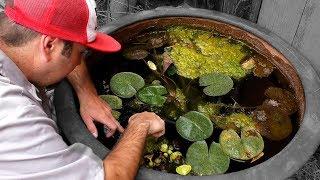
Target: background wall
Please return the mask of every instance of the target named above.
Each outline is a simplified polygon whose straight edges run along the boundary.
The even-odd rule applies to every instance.
[[[214,10],[230,14],[246,19],[270,30],[286,41],[307,57],[314,66],[320,75],[320,0],[96,0],[98,6],[97,11],[100,27],[111,21],[118,20],[121,16],[130,14],[149,9],[153,9],[160,6],[191,7]],[[290,178],[292,180],[320,180],[320,148],[318,150],[311,159],[307,162],[303,168],[298,171],[296,175]],[[4,0],[0,0],[0,12],[4,5]]]

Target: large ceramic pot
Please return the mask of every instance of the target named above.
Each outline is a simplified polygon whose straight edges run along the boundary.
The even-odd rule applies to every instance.
[[[145,11],[137,14],[124,17],[118,21],[109,24],[102,30],[107,33],[112,35],[121,42],[126,41],[141,31],[151,27],[158,28],[169,25],[185,25],[208,28],[247,42],[260,53],[271,59],[273,63],[289,81],[291,86],[298,100],[299,111],[298,116],[298,130],[293,138],[284,149],[272,157],[262,163],[247,169],[231,173],[219,175],[198,177],[199,176],[189,176],[183,177],[178,175],[160,172],[144,168],[140,169],[137,179],[213,179],[234,180],[243,179],[247,180],[256,179],[284,179],[295,173],[309,158],[314,153],[320,142],[320,112],[318,109],[320,106],[320,87],[319,78],[310,64],[300,53],[278,37],[272,33],[252,23],[236,17],[221,13],[204,10],[194,9],[164,8],[160,8],[150,11]],[[64,80],[56,90],[55,97],[55,104],[57,112],[58,124],[66,138],[71,143],[80,142],[89,146],[102,159],[108,154],[109,150],[91,135],[86,128],[80,117],[77,109],[73,91],[68,83]]]

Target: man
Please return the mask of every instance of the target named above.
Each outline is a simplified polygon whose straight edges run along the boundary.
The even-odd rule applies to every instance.
[[[57,133],[56,123],[52,120],[44,88],[55,83],[67,76],[74,88],[79,98],[81,115],[89,130],[94,136],[98,136],[93,120],[106,124],[110,130],[107,136],[111,136],[117,128],[121,133],[123,129],[113,118],[109,107],[100,100],[94,87],[88,75],[83,56],[86,51],[85,46],[105,52],[114,52],[120,49],[119,43],[109,36],[95,32],[96,21],[95,2],[90,0],[11,0],[6,2],[5,14],[0,12],[0,179],[80,179],[134,179],[137,171],[145,140],[148,135],[159,137],[164,134],[164,121],[153,113],[146,112],[133,115],[129,120],[127,128],[124,132],[121,139],[107,158],[102,161],[87,147],[78,143],[68,147]]]

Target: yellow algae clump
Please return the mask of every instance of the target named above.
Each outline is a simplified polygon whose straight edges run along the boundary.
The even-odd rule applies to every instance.
[[[169,52],[169,54],[173,61],[177,69],[178,74],[184,77],[192,79],[198,78],[200,76],[214,72],[218,73],[222,73],[234,78],[237,79],[244,77],[248,71],[242,68],[241,63],[242,59],[247,56],[247,52],[243,51],[244,44],[239,42],[233,43],[229,42],[229,39],[224,37],[214,37],[213,32],[201,30],[178,26],[169,28],[168,32],[170,37],[173,43]]]

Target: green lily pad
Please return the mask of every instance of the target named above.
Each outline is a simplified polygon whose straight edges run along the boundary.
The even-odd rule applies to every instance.
[[[186,164],[179,166],[176,168],[176,172],[180,175],[183,175],[184,176],[189,174],[192,168],[190,165],[184,165]]]
[[[191,111],[184,115],[179,117],[179,118],[176,122],[176,128],[178,133],[184,138],[190,141],[200,141],[210,137],[213,131],[213,125],[209,118],[204,115],[201,113],[195,111]]]
[[[112,95],[100,95],[100,98],[104,100],[104,101],[108,103],[111,108],[111,109],[115,109],[115,110],[123,108],[122,107],[122,101],[119,97]]]
[[[205,94],[209,96],[221,96],[227,94],[233,87],[233,83],[232,79],[228,76],[223,74],[216,73],[212,73],[200,77],[199,82],[200,86],[206,86],[203,91],[204,91]]]
[[[193,172],[198,175],[207,175],[220,174],[224,173],[228,170],[230,162],[230,158],[224,153],[219,143],[212,142],[212,143],[209,150],[208,149],[207,143],[204,141],[198,141],[194,143],[189,147],[189,148],[186,155],[186,159],[187,161],[192,167]]]
[[[253,128],[249,127],[248,127],[241,129],[241,139],[239,136],[236,132],[235,130],[231,129],[222,131],[220,135],[220,139],[219,140],[223,151],[229,156],[234,159],[243,160],[248,160],[253,158],[257,156],[263,151],[264,147],[264,142],[261,136],[258,131]]]
[[[158,85],[156,86],[149,86],[145,87],[138,92],[137,96],[141,101],[150,105],[155,106],[161,107],[166,101],[166,97],[163,95],[166,95],[168,93],[165,87],[163,86]]]
[[[118,120],[120,118],[121,114],[119,111],[113,110],[112,109],[112,113],[111,111],[113,117]]]
[[[110,83],[110,87],[112,92],[116,95],[122,98],[130,98],[134,96],[137,92],[139,90],[143,87],[144,87],[145,83],[144,79],[139,75],[131,72],[120,72],[122,73],[118,73],[111,78]]]

